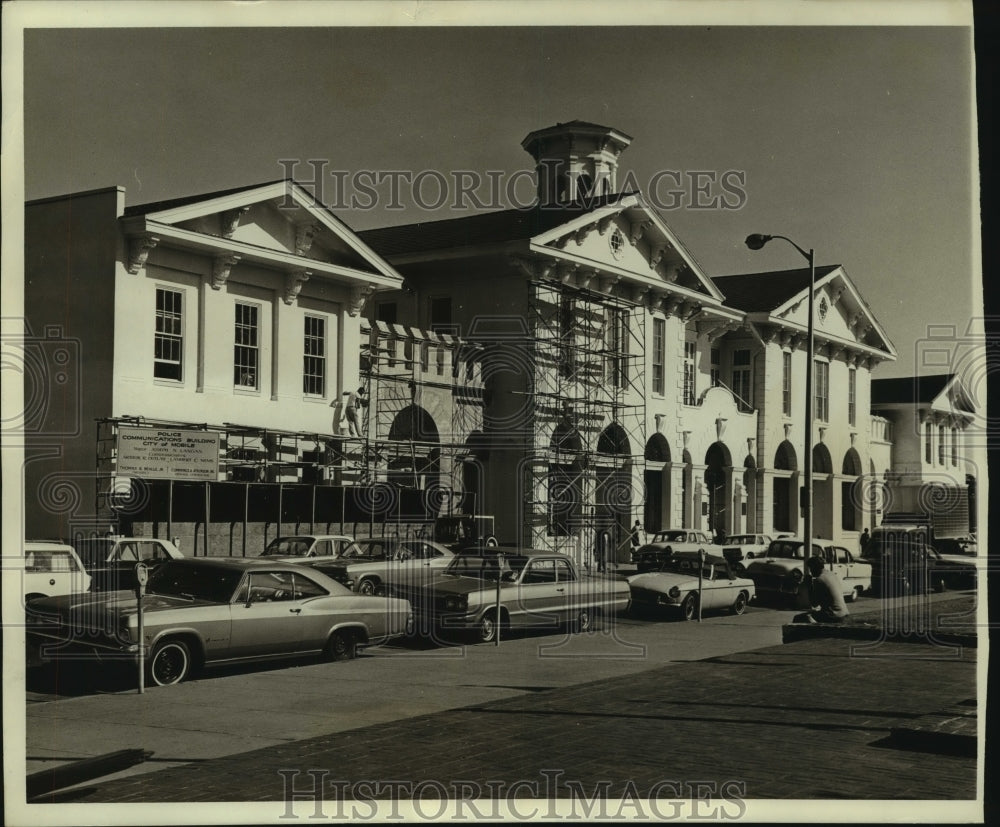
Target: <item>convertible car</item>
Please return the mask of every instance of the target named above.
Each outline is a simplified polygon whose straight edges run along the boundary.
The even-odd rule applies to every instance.
[[[598,614],[613,614],[627,607],[629,600],[627,583],[612,578],[580,576],[572,559],[561,553],[523,550],[508,554],[481,550],[459,553],[442,572],[429,581],[418,573],[411,578],[395,580],[387,585],[389,593],[407,598],[412,604],[419,633],[435,636],[437,632],[466,632],[482,643],[495,640],[498,620],[502,628],[554,629],[567,624],[577,631],[589,631]],[[500,606],[497,614],[498,590]]]
[[[727,609],[738,615],[744,612],[749,602],[756,597],[754,582],[734,571],[725,557],[707,554],[702,564],[697,552],[676,552],[655,571],[649,571],[631,576],[627,580],[630,589],[633,611],[640,614],[647,610],[678,611],[686,621],[697,617],[699,600],[703,611]],[[699,592],[699,566],[703,566],[701,588]]]
[[[151,684],[168,685],[182,681],[203,665],[323,652],[330,660],[351,659],[357,648],[409,633],[413,620],[406,600],[369,597],[355,594],[319,572],[303,566],[257,558],[188,558],[164,562],[149,577],[143,604],[146,677]],[[139,650],[136,595],[121,591],[46,598],[30,602],[27,611],[28,667],[50,660],[136,660]]]

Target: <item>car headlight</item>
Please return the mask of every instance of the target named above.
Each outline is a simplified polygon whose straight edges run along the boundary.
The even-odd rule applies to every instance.
[[[448,596],[445,601],[445,608],[449,611],[461,611],[466,609],[468,604],[467,596],[462,595]]]
[[[668,596],[673,599],[676,599],[680,597],[681,592],[678,586],[675,585],[670,588],[668,592]]]
[[[793,580],[797,582],[801,582],[804,576],[802,569],[796,568],[789,573],[789,577]]]

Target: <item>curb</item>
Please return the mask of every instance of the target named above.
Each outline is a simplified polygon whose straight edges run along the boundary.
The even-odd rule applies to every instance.
[[[971,648],[978,648],[978,638],[976,634],[943,632],[887,632],[879,625],[858,623],[852,624],[793,624],[782,625],[782,642],[787,643],[820,638],[834,638],[869,641],[881,640],[904,643],[954,645]]]

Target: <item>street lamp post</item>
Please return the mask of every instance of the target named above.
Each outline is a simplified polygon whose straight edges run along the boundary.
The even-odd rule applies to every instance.
[[[809,281],[807,337],[806,394],[805,405],[805,433],[804,482],[802,500],[804,515],[804,554],[803,571],[804,577],[808,577],[809,573],[807,564],[812,550],[813,516],[813,488],[812,484],[813,450],[813,378],[815,347],[814,330],[815,278],[814,249],[806,251],[789,238],[781,235],[750,234],[745,240],[746,246],[752,250],[759,250],[769,241],[773,239],[784,240],[793,246],[809,263]]]

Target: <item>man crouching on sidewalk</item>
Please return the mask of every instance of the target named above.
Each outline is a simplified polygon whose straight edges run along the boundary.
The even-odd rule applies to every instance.
[[[849,614],[844,598],[844,587],[840,576],[834,572],[826,569],[822,557],[814,556],[808,559],[807,565],[811,578],[808,584],[808,591],[810,611],[793,617],[793,623],[843,623]]]

